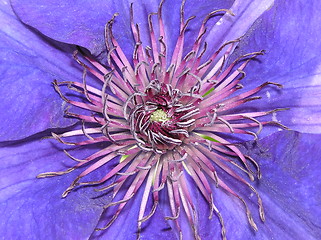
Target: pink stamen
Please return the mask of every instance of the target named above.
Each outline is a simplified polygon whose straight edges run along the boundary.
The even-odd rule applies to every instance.
[[[138,240],[144,222],[151,220],[158,207],[164,200],[160,192],[167,189],[169,207],[171,214],[164,219],[173,221],[180,240],[186,233],[181,230],[181,218],[186,217],[194,239],[200,239],[197,212],[192,191],[199,191],[209,205],[209,219],[215,213],[221,226],[221,235],[223,240],[227,239],[223,216],[214,203],[212,183],[240,201],[243,205],[250,225],[257,231],[257,226],[242,195],[233,190],[234,185],[228,186],[216,170],[220,169],[219,173],[229,175],[238,184],[244,185],[257,196],[259,215],[263,222],[265,218],[262,201],[257,191],[242,175],[247,174],[250,181],[261,178],[260,167],[254,159],[243,154],[235,143],[225,140],[219,133],[229,134],[252,135],[255,141],[265,124],[274,124],[282,128],[286,128],[280,123],[272,121],[260,121],[259,118],[285,109],[276,109],[271,111],[245,112],[232,112],[235,108],[260,97],[255,95],[268,85],[283,86],[272,82],[267,82],[255,88],[237,94],[237,90],[247,87],[240,84],[245,75],[245,68],[252,59],[263,54],[263,50],[241,56],[227,66],[228,59],[241,39],[232,40],[215,49],[213,54],[204,54],[213,47],[204,41],[208,20],[219,13],[234,15],[229,9],[222,9],[210,12],[202,22],[195,40],[189,52],[183,57],[186,28],[194,16],[188,17],[185,21],[184,10],[185,0],[181,3],[179,31],[172,57],[168,55],[166,29],[162,16],[164,0],[161,0],[156,13],[148,14],[149,35],[151,47],[143,47],[139,25],[134,22],[133,4],[130,5],[130,25],[135,43],[132,59],[128,59],[113,33],[112,28],[117,14],[105,25],[105,42],[107,50],[107,66],[98,62],[91,56],[86,56],[80,49],[81,57],[74,53],[74,59],[84,68],[80,82],[53,82],[54,88],[64,101],[71,105],[89,111],[89,115],[65,111],[65,115],[82,120],[81,129],[75,129],[59,134],[52,133],[52,137],[61,143],[73,146],[84,146],[108,142],[107,146],[83,159],[76,158],[66,151],[66,155],[77,163],[64,171],[39,174],[38,178],[61,176],[81,167],[86,167],[62,194],[64,198],[73,190],[84,185],[92,185],[107,184],[95,190],[100,191],[112,189],[112,202],[105,206],[106,211],[114,211],[110,220],[102,227],[96,230],[105,230],[113,224],[129,201],[133,201],[138,190],[145,184],[138,212],[137,227],[137,236]],[[112,163],[109,171],[100,179],[88,182],[80,182],[82,178]],[[87,73],[99,79],[102,85],[100,90],[87,83]],[[62,85],[77,93],[77,101],[72,96],[69,100],[61,91]],[[107,180],[114,178],[114,182],[106,184]],[[116,196],[120,196],[118,201],[113,201]],[[252,128],[256,128],[257,132],[252,132]],[[106,209],[117,205],[117,208]]]

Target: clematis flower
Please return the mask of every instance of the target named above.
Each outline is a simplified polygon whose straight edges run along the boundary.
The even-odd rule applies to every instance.
[[[6,2],[2,3],[3,38],[6,45],[4,80],[13,89],[4,97],[19,114],[4,114],[2,140],[18,140],[2,143],[3,159],[2,207],[6,217],[1,229],[5,237],[18,238],[27,235],[31,238],[94,238],[121,239],[136,238],[136,234],[144,239],[209,238],[250,239],[295,238],[316,238],[320,236],[318,189],[319,184],[317,161],[318,149],[311,144],[320,136],[281,132],[260,141],[247,143],[242,152],[223,135],[216,133],[249,133],[257,137],[255,133],[243,130],[243,127],[258,127],[260,131],[262,126],[269,123],[285,124],[297,130],[312,132],[319,132],[318,117],[318,55],[314,52],[320,45],[296,55],[308,62],[296,61],[281,52],[283,42],[298,42],[294,49],[306,46],[294,37],[289,24],[291,17],[270,26],[272,18],[277,19],[285,14],[278,11],[284,3],[276,3],[271,10],[264,13],[260,20],[244,38],[238,39],[272,3],[268,1],[258,2],[236,1],[230,10],[221,10],[224,15],[210,30],[204,31],[219,12],[207,14],[206,1],[199,8],[179,7],[175,18],[171,4],[154,7],[159,3],[141,4],[146,8],[153,8],[158,17],[157,30],[145,10],[128,5],[120,12],[129,19],[127,28],[117,22],[114,15],[117,5],[106,7],[110,21],[103,17],[101,3],[97,2],[81,12],[82,5],[74,4],[63,8],[76,14],[63,19],[64,10],[52,12],[53,2],[36,9],[37,1],[30,1],[30,5],[22,5],[17,1],[12,1],[14,9],[22,21],[38,30],[32,30],[16,20]],[[85,111],[67,114],[83,120],[86,124],[55,131],[52,136],[64,144],[79,145],[90,144],[91,148],[74,148],[63,151],[72,159],[81,162],[65,171],[61,169],[71,165],[52,142],[35,140],[49,133],[48,128],[67,127],[73,122],[62,119],[62,104],[45,80],[53,77],[62,81],[54,81],[54,86],[61,98],[71,105],[96,112],[94,116]],[[74,57],[86,71],[67,61],[71,48],[41,35],[38,31],[54,39],[88,48],[97,60],[86,53]],[[98,194],[94,195],[91,188],[74,187],[85,184],[100,184],[107,181],[107,188],[115,186],[114,196]],[[253,55],[245,55],[256,44],[268,50],[266,60],[260,58],[261,63],[246,60],[238,65],[239,58],[261,54],[256,48]],[[95,36],[103,27],[102,20],[108,22],[106,30],[107,56],[103,51],[103,38]],[[253,178],[253,171],[248,164],[249,160],[256,168],[258,178],[263,171],[263,178],[250,185],[244,177]],[[276,78],[282,85],[291,84],[280,92],[269,87],[264,93],[265,82],[274,84]],[[269,101],[244,104],[252,95],[261,93]],[[77,93],[69,99],[60,88],[63,83]],[[117,29],[128,29],[131,23],[135,41],[128,45],[130,31],[123,31],[117,36]],[[65,141],[63,137],[75,137],[79,135],[90,138],[73,143]],[[58,168],[57,172],[43,173],[38,177],[64,176],[35,181],[35,175]],[[194,24],[182,15],[200,13]],[[279,25],[282,33],[288,31],[294,39],[276,35]],[[147,33],[133,23],[138,14],[141,26],[146,25]],[[151,50],[147,47],[144,60],[142,41],[150,41]],[[214,52],[199,50],[205,40]],[[244,166],[240,166],[224,155],[236,156]],[[277,113],[278,108],[291,107],[291,111]],[[226,2],[216,8],[228,9],[232,5]],[[292,63],[286,71],[279,71],[286,63]],[[272,120],[255,118],[273,114]],[[79,17],[83,14],[94,14],[97,18]],[[47,25],[39,22],[39,16],[45,16]],[[234,51],[236,62],[230,55],[238,43],[239,49]],[[302,87],[301,82],[304,77],[310,82]],[[272,31],[271,38],[265,36],[266,29]],[[158,43],[154,37],[154,30],[160,37]],[[266,135],[274,130],[264,127]],[[99,91],[97,78],[103,82]],[[240,170],[224,163],[234,163]],[[83,177],[88,177],[85,183],[78,182]],[[218,217],[208,219],[213,211]],[[113,214],[109,209],[118,203]],[[59,192],[64,194],[65,199],[58,198]],[[306,7],[302,11],[307,14],[311,9]],[[311,158],[307,169],[306,156]],[[73,182],[66,191],[66,182]],[[241,79],[244,89],[237,85]],[[44,129],[44,132],[25,138]],[[167,55],[173,56],[172,60],[166,60]],[[81,96],[86,102],[76,101]],[[306,32],[316,28],[313,24]],[[168,197],[161,191],[165,187]],[[313,180],[313,187],[306,187]],[[213,131],[214,123],[219,130]],[[94,232],[97,227],[104,231]],[[70,20],[76,25],[67,25]],[[292,97],[285,98],[284,92]],[[145,216],[146,209],[151,212]],[[80,169],[84,164],[88,168]],[[121,176],[111,180],[117,174]],[[107,65],[100,64],[105,60]]]

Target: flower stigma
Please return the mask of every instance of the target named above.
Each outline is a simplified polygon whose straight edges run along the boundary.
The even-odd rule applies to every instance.
[[[194,192],[198,191],[208,206],[208,216],[211,220],[214,214],[221,227],[220,232],[222,240],[228,239],[223,216],[220,210],[216,193],[218,187],[231,197],[240,202],[251,227],[256,231],[258,227],[248,206],[250,193],[256,197],[258,211],[261,221],[265,220],[263,203],[259,193],[250,182],[261,178],[260,167],[254,159],[242,153],[237,145],[223,137],[227,135],[251,135],[256,140],[264,125],[271,124],[286,128],[278,122],[260,120],[261,117],[286,109],[276,109],[269,111],[243,111],[237,110],[246,103],[260,99],[256,94],[267,86],[282,88],[281,84],[266,82],[253,89],[245,90],[240,82],[245,76],[245,68],[252,59],[264,53],[261,51],[245,54],[228,64],[228,60],[240,39],[231,40],[226,42],[207,57],[210,47],[205,39],[209,19],[222,14],[235,16],[230,10],[221,9],[210,12],[199,26],[199,31],[189,52],[184,55],[185,32],[194,16],[185,19],[183,0],[180,11],[180,25],[177,29],[179,34],[171,56],[168,50],[168,39],[162,17],[162,8],[165,1],[161,1],[157,12],[148,15],[148,27],[149,43],[142,43],[140,26],[134,23],[133,3],[130,7],[130,24],[135,44],[131,59],[126,56],[113,33],[113,26],[116,22],[116,13],[105,26],[105,40],[107,52],[107,63],[102,64],[80,50],[74,53],[75,60],[83,67],[82,81],[54,82],[54,87],[63,100],[81,110],[81,114],[65,110],[65,115],[82,120],[83,127],[60,134],[52,133],[52,137],[61,143],[74,146],[86,146],[104,142],[110,145],[82,159],[78,159],[65,150],[66,155],[76,162],[74,166],[64,171],[50,172],[39,174],[38,178],[50,177],[63,175],[82,168],[82,171],[61,196],[65,197],[76,188],[85,185],[100,186],[99,191],[112,191],[113,201],[103,207],[109,211],[111,207],[116,206],[109,221],[96,230],[106,230],[113,224],[130,201],[139,201],[137,225],[137,238],[140,238],[143,223],[151,220],[159,205],[165,201],[170,215],[165,218],[177,232],[177,238],[182,239],[190,235],[199,240],[202,235],[198,227],[200,215],[195,205]],[[81,181],[83,177],[92,174],[105,165],[110,167],[103,177],[94,181]],[[66,97],[60,87],[66,87],[71,91],[75,91],[81,95],[81,101]],[[87,82],[88,73],[100,81],[102,87],[98,88]],[[183,234],[181,225],[187,221],[189,225],[189,232]],[[139,199],[135,196],[139,189],[143,189],[143,197]],[[248,189],[248,193],[239,191],[239,185]],[[226,176],[234,180],[234,184],[225,181]],[[115,179],[111,184],[107,185],[111,179]],[[121,200],[115,201],[116,196]],[[71,139],[78,139],[74,143]]]
[[[164,110],[160,109],[158,109],[152,113],[150,119],[152,121],[162,122],[166,122],[167,121],[171,119],[167,116],[167,114]]]

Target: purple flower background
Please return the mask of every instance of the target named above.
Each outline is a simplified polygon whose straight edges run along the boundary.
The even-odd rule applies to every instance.
[[[129,1],[68,1],[13,0],[0,2],[0,45],[1,49],[0,64],[1,79],[0,98],[1,105],[0,126],[0,209],[1,213],[0,236],[6,239],[135,239],[137,212],[139,208],[139,195],[133,200],[112,227],[104,232],[94,233],[97,223],[104,218],[102,206],[111,200],[108,195],[100,197],[90,188],[81,188],[73,192],[65,199],[61,199],[61,194],[80,171],[59,177],[39,180],[34,177],[41,172],[65,169],[70,162],[63,152],[61,145],[54,141],[40,139],[49,134],[51,130],[60,131],[77,123],[72,119],[62,117],[65,105],[51,85],[54,79],[61,81],[76,81],[81,79],[82,70],[71,57],[76,45],[86,48],[99,59],[104,61],[106,54],[104,49],[103,28],[114,12],[121,13],[114,26],[114,33],[127,55],[131,55],[133,43],[129,26]],[[282,131],[275,133],[278,129],[267,127],[258,143],[248,142],[244,144],[243,151],[255,158],[261,166],[263,177],[256,186],[262,197],[266,212],[266,223],[260,223],[254,200],[252,210],[260,231],[254,234],[247,221],[243,209],[237,202],[222,191],[215,189],[217,204],[225,220],[228,239],[321,239],[321,233],[321,164],[321,149],[317,146],[321,139],[321,31],[320,2],[316,0],[306,1],[275,1],[273,6],[267,11],[272,1],[252,1],[248,0],[224,1],[209,1],[187,1],[185,13],[186,17],[193,15],[197,17],[190,25],[186,38],[187,45],[192,40],[199,25],[208,12],[220,8],[232,8],[236,18],[224,18],[220,25],[215,25],[216,18],[211,20],[206,38],[210,46],[216,49],[224,42],[245,35],[235,52],[235,56],[264,49],[267,53],[257,61],[250,63],[246,70],[247,76],[242,83],[250,88],[267,81],[277,82],[285,85],[282,91],[267,88],[261,92],[263,99],[255,102],[248,103],[247,107],[267,111],[275,108],[290,107],[289,111],[278,113],[272,117],[296,131]],[[176,233],[164,219],[164,213],[158,210],[142,231],[141,239],[176,239]],[[169,52],[173,49],[178,33],[180,1],[167,1],[164,5],[163,16],[167,34],[170,38]],[[158,1],[141,1],[134,2],[135,20],[143,29],[147,24],[147,14],[157,10]],[[217,239],[221,236],[219,223],[215,217],[211,220],[200,218],[199,231],[202,239]],[[199,193],[194,193],[197,203],[199,216],[207,216],[205,203]],[[78,149],[72,152],[79,158],[96,149]],[[149,42],[143,31],[142,40]],[[96,174],[105,175],[103,169]]]

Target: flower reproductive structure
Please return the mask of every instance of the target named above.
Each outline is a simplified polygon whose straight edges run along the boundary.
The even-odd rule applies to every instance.
[[[245,76],[244,69],[253,58],[263,54],[263,51],[246,54],[233,61],[228,60],[240,39],[229,41],[224,44],[205,59],[205,54],[212,48],[203,40],[206,33],[208,20],[218,14],[234,15],[230,10],[222,9],[211,12],[207,15],[199,27],[199,31],[189,52],[184,55],[185,32],[194,16],[184,19],[184,0],[181,4],[179,34],[172,55],[168,54],[168,42],[162,15],[162,8],[164,1],[161,1],[157,13],[148,14],[150,46],[144,46],[141,40],[141,31],[139,25],[134,23],[133,4],[130,9],[130,23],[135,45],[131,60],[125,55],[112,30],[117,14],[105,26],[105,41],[108,54],[106,65],[100,63],[88,54],[75,52],[74,59],[84,68],[82,81],[68,82],[54,81],[54,88],[67,103],[81,109],[88,110],[92,114],[78,114],[66,110],[66,115],[82,120],[82,129],[68,131],[61,134],[52,133],[53,138],[64,144],[76,146],[84,146],[108,141],[108,146],[83,159],[74,158],[68,151],[64,152],[77,164],[64,171],[41,173],[38,178],[59,176],[83,167],[84,169],[61,196],[65,197],[75,188],[84,185],[100,185],[99,191],[112,191],[113,199],[121,194],[120,200],[111,202],[105,206],[108,212],[110,207],[115,206],[111,219],[100,230],[106,229],[114,223],[126,205],[136,200],[135,195],[139,189],[143,187],[143,193],[137,218],[137,238],[139,238],[143,223],[150,220],[163,199],[161,193],[166,192],[170,216],[165,217],[177,230],[179,239],[183,238],[181,227],[181,218],[187,218],[193,238],[201,239],[198,227],[198,213],[193,198],[192,191],[199,191],[208,205],[209,218],[215,215],[221,226],[221,239],[227,239],[224,217],[215,203],[220,201],[215,197],[215,187],[222,189],[229,195],[239,200],[243,207],[249,223],[254,230],[258,229],[247,203],[246,198],[242,197],[232,185],[225,182],[218,172],[223,172],[239,183],[247,187],[256,196],[260,220],[265,221],[263,204],[259,194],[249,182],[261,178],[260,168],[256,161],[249,156],[243,154],[236,145],[222,136],[227,134],[252,135],[256,139],[265,124],[275,124],[285,129],[280,123],[271,121],[261,121],[257,118],[285,109],[276,109],[265,112],[242,112],[237,109],[247,102],[259,99],[255,94],[268,85],[282,87],[279,83],[267,82],[255,88],[244,91],[241,81]],[[108,163],[112,166],[103,178],[88,182],[80,180]],[[81,94],[82,101],[69,99],[60,90],[62,85]],[[101,88],[94,87],[86,81],[87,74],[91,74],[101,82]],[[73,142],[67,140],[73,137],[83,137],[81,141]],[[110,185],[100,187],[113,178],[115,179]]]

